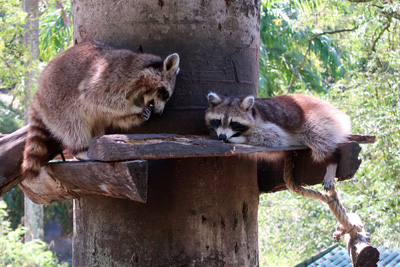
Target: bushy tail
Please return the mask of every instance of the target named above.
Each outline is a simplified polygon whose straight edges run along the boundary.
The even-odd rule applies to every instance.
[[[27,179],[37,177],[40,173],[41,166],[42,166],[47,162],[48,158],[48,147],[47,143],[50,135],[45,126],[43,122],[36,112],[32,106],[30,113],[30,124],[25,145],[23,156],[22,171],[23,176]]]

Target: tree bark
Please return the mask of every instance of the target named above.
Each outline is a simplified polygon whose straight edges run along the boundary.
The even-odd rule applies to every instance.
[[[50,163],[43,167],[40,175],[33,179],[27,179],[21,182],[19,186],[25,194],[34,202],[38,204],[48,204],[54,201],[62,201],[70,199],[78,199],[84,196],[93,195],[98,195],[116,198],[123,198],[140,202],[145,203],[147,199],[147,161],[141,160],[107,163],[95,162],[56,162]]]
[[[252,266],[258,266],[257,224],[258,192],[255,163],[232,157],[226,158],[212,158],[159,160],[149,162],[148,200],[146,204],[101,197],[83,197],[79,202],[74,200],[74,220],[73,265],[78,266]],[[165,56],[176,51],[181,57],[180,72],[177,78],[176,88],[161,117],[153,117],[142,126],[128,131],[138,133],[208,134],[204,121],[204,112],[208,106],[206,95],[212,90],[222,94],[236,95],[249,94],[256,95],[258,80],[259,17],[259,1],[233,1],[229,0],[203,1],[178,0],[172,1],[123,0],[118,2],[104,0],[72,1],[74,32],[74,43],[80,43],[86,40],[97,40],[113,46],[135,49],[141,46],[144,52]]]
[[[366,234],[365,229],[360,217],[354,213],[348,213],[347,215],[351,223],[358,226],[362,228],[362,231],[352,235],[348,231],[344,226],[339,223],[336,226],[337,232],[334,233],[334,239],[339,240],[343,235],[346,242],[349,255],[351,259],[352,265],[355,267],[373,267],[377,266],[379,259],[380,254],[377,248],[371,246],[370,241]]]

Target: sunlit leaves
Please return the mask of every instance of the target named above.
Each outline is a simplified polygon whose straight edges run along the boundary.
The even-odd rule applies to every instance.
[[[47,245],[44,241],[36,239],[28,242],[23,242],[23,236],[27,229],[19,227],[15,229],[10,229],[10,223],[5,219],[7,216],[6,210],[6,205],[4,201],[0,200],[0,266],[14,267],[27,266],[57,267],[56,266],[64,267],[69,265],[67,263],[59,264],[54,255],[51,251],[47,249]]]
[[[7,93],[12,96],[13,102],[6,103],[7,107],[22,115],[26,107],[22,106],[26,91],[25,82],[27,73],[34,71],[39,74],[45,64],[52,58],[72,44],[72,26],[65,25],[62,15],[62,9],[67,16],[71,17],[70,6],[70,1],[57,1],[53,0],[41,2],[39,19],[40,31],[39,41],[40,55],[39,60],[32,61],[31,52],[29,48],[24,44],[24,27],[27,15],[23,10],[23,1],[19,0],[9,0],[5,1],[0,1],[0,87],[1,93]],[[29,89],[34,92],[34,87]],[[59,6],[63,4],[63,9]],[[30,64],[25,63],[30,62]]]
[[[64,11],[55,5],[46,8],[44,13],[41,17],[40,24],[40,56],[43,61],[48,61],[56,56],[61,52],[67,48],[72,45],[72,25],[66,25],[61,12]],[[69,19],[72,24],[72,19],[70,1],[62,1],[64,2],[63,6],[65,13]]]
[[[21,83],[21,78],[24,71],[24,66],[22,58],[26,50],[23,45],[23,33],[26,15],[27,14],[21,10],[21,2],[16,0],[12,1],[0,1],[0,76],[0,88],[10,89],[14,87],[18,87]]]
[[[305,89],[314,90],[318,92],[326,92],[328,84],[332,78],[342,77],[344,74],[344,69],[342,66],[342,57],[331,37],[325,36],[319,37],[312,41],[310,50],[306,58],[305,55],[308,48],[309,42],[317,33],[311,28],[306,26],[302,27],[298,22],[299,11],[294,8],[297,5],[291,1],[264,1],[262,6],[261,27],[260,70],[259,95],[265,96],[287,92],[287,87],[301,65],[301,62],[305,59],[304,65],[301,68],[294,87],[289,89],[289,93],[297,89]]]
[[[298,66],[294,65],[297,53],[301,58],[306,49],[306,42],[314,35],[322,32],[347,28],[353,31],[328,36],[324,35],[312,42],[313,53],[308,56],[313,65],[312,71],[319,71],[329,94],[318,94],[308,81],[307,73],[303,73],[296,84],[296,92],[315,94],[329,101],[352,118],[353,126],[353,133],[368,134],[375,134],[377,138],[375,144],[362,145],[360,157],[363,162],[353,179],[338,183],[339,196],[347,210],[359,214],[371,236],[372,245],[396,249],[400,247],[400,160],[400,48],[399,21],[391,11],[398,7],[398,1],[388,6],[380,1],[372,1],[364,3],[352,3],[342,0],[335,1],[286,1],[278,3],[285,5],[285,12],[292,15],[289,22],[282,21],[283,28],[276,28],[273,23],[266,26],[262,25],[261,29],[273,29],[279,38],[266,38],[261,35],[261,39],[269,41],[263,48],[260,58],[260,91],[262,96],[284,93],[290,71]],[[336,220],[332,217],[328,208],[317,201],[305,199],[289,192],[282,192],[277,194],[268,194],[261,197],[259,216],[260,234],[259,238],[261,266],[293,266],[324,248],[335,243],[331,238]],[[271,9],[280,7],[276,1],[265,1],[266,6]],[[262,23],[275,20],[261,19]],[[262,87],[269,82],[270,88]],[[275,11],[271,15],[280,13]]]

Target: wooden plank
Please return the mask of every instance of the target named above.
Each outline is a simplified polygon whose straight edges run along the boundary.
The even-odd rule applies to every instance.
[[[135,159],[153,159],[176,158],[199,157],[230,156],[259,152],[296,150],[300,151],[306,149],[305,147],[290,147],[272,148],[235,144],[229,144],[204,136],[184,136],[169,134],[148,134],[144,135],[137,134],[135,135],[108,135],[94,138],[89,151],[89,155],[92,159],[106,162],[115,161],[123,161]],[[11,134],[3,135],[0,139],[0,196],[14,187],[22,181],[21,170],[22,157],[28,125]],[[49,139],[50,152],[48,160],[52,159],[60,150],[59,144],[54,139]],[[370,143],[374,141],[374,136],[368,135],[353,135],[349,138],[361,143]],[[309,162],[310,166],[310,170],[318,172],[318,167]],[[280,188],[280,183],[277,183],[276,188]],[[279,172],[271,176],[276,175],[280,176]]]
[[[294,174],[296,182],[303,185],[310,185],[321,184],[325,175],[326,169],[326,165],[313,162],[310,157],[310,149],[296,151]],[[283,169],[284,161],[274,163],[268,162],[258,162],[258,181],[261,194],[262,193],[267,193],[279,191],[287,189],[283,177]],[[353,142],[344,143],[340,145],[339,150],[340,157],[336,174],[339,181],[347,180],[353,177],[362,161],[358,157],[361,147],[357,142],[351,141]]]
[[[154,159],[177,158],[227,156],[234,156],[244,154],[260,152],[285,151],[306,149],[306,147],[285,147],[273,148],[236,144],[225,143],[222,141],[203,136],[184,136],[169,134],[136,134],[132,135],[104,135],[93,139],[89,149],[89,157],[94,160],[103,161],[118,161],[134,159]]]
[[[47,204],[52,202],[78,198],[89,195],[98,195],[116,198],[122,198],[144,203],[147,201],[147,161],[140,160],[135,161],[119,162],[112,163],[90,162],[64,162],[50,163],[43,167],[41,174],[38,178],[32,179],[25,179],[19,185],[23,192],[34,202],[38,204]]]
[[[358,134],[357,134],[350,135],[349,140],[350,141],[355,141],[361,144],[370,144],[375,142],[376,138],[376,136],[374,135]]]

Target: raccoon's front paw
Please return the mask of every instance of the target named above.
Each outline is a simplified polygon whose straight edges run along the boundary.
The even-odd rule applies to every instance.
[[[146,121],[150,118],[151,114],[151,110],[150,109],[146,107],[146,109],[145,107],[142,114],[142,118],[145,122]]]
[[[243,144],[247,143],[247,138],[243,136],[239,136],[237,137],[232,137],[227,140],[228,142],[233,143]]]

